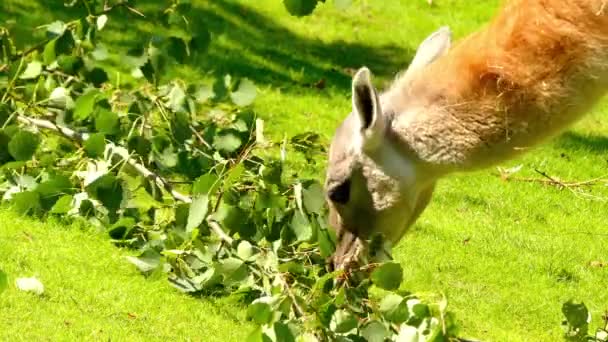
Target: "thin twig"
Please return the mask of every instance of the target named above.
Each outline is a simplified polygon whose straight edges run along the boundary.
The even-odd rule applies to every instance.
[[[534,171],[546,178],[555,184],[556,184],[564,188],[567,188],[567,186],[562,182],[561,181],[550,176],[545,172],[543,171],[541,171],[535,168]]]
[[[224,232],[218,222],[212,219],[207,219],[207,222],[209,226],[219,238],[229,244],[232,244],[234,240]]]
[[[291,290],[290,286],[289,285],[281,273],[278,273],[277,275],[280,282],[281,282],[282,286],[290,299],[291,299],[293,303],[292,304],[294,311],[297,317],[303,317],[305,314],[304,310],[300,307],[295,296]]]
[[[504,180],[509,181],[539,183],[547,185],[551,185],[556,186],[560,188],[573,188],[580,187],[597,185],[599,183],[608,183],[608,175],[606,175],[587,180],[581,181],[562,181],[555,178],[549,175],[545,172],[535,169],[535,171],[547,179],[538,178],[522,177],[512,177],[509,175],[502,174],[498,175]]]
[[[200,142],[208,148],[211,149],[211,145],[201,136],[193,125],[190,125],[189,127],[192,133],[196,136],[199,141]]]

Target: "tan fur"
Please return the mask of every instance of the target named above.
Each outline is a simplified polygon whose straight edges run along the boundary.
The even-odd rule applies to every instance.
[[[442,46],[446,46],[445,35],[420,47],[423,51],[417,67],[403,74],[379,99],[376,118],[383,129],[366,128],[356,109],[337,131],[331,146],[326,188],[330,190],[346,180],[352,180],[352,199],[346,204],[330,203],[331,223],[338,231],[339,245],[333,262],[338,266],[348,256],[365,245],[363,241],[375,233],[382,233],[395,244],[428,204],[436,181],[450,172],[482,168],[504,160],[559,132],[584,114],[608,91],[608,0],[510,0],[489,25],[468,37],[444,54]],[[355,141],[365,140],[368,135],[374,137],[374,149],[361,149]],[[367,77],[359,76],[352,85],[365,88]]]
[[[515,0],[508,3],[488,27],[462,41],[451,52],[422,71],[407,83],[394,85],[391,96],[403,108],[393,108],[400,113],[407,107],[423,108],[411,118],[394,122],[394,127],[426,161],[465,169],[486,166],[512,156],[516,153],[556,133],[580,117],[605,93],[608,80],[608,15],[601,10],[606,1],[560,0]],[[433,136],[433,141],[425,140],[425,135]]]

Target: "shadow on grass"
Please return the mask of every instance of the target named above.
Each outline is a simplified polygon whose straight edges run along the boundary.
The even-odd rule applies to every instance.
[[[598,154],[604,154],[608,152],[608,136],[594,135],[588,135],[572,132],[566,132],[557,138],[556,143],[556,147],[561,149],[572,150],[583,150]]]
[[[365,65],[371,68],[378,76],[388,78],[406,65],[411,60],[412,51],[392,45],[374,46],[360,43],[337,41],[327,43],[315,38],[301,35],[280,24],[269,15],[261,13],[252,7],[230,0],[215,0],[195,3],[189,15],[204,24],[213,36],[208,52],[193,62],[193,68],[185,72],[206,73],[222,76],[229,73],[234,76],[248,77],[258,84],[267,84],[287,90],[292,86],[311,86],[322,79],[327,86],[346,91],[350,88],[352,70]],[[31,42],[38,41],[44,30],[39,30],[35,35],[31,28],[57,20],[68,20],[86,15],[85,8],[79,7],[67,8],[63,6],[64,0],[49,0],[45,2],[18,0],[3,0],[0,6],[0,26],[8,20],[14,21],[11,25],[18,36]],[[101,33],[112,50],[125,50],[130,47],[139,46],[151,38],[160,25],[157,21],[153,24],[154,13],[167,2],[159,0],[148,0],[137,5],[148,17],[147,21],[125,13],[121,15],[111,16],[107,26],[109,31]],[[294,22],[300,19],[293,17]]]

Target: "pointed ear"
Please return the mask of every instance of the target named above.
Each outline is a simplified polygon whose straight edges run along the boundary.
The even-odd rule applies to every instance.
[[[427,37],[419,46],[415,56],[409,66],[405,76],[406,77],[430,64],[438,58],[446,54],[451,46],[451,32],[448,26],[444,26],[439,29]]]
[[[380,105],[378,94],[371,81],[371,72],[367,67],[362,67],[354,76],[352,84],[352,95],[353,111],[358,119],[359,125],[357,126],[362,137],[362,147],[366,149],[374,149],[380,142],[385,130],[386,124]]]

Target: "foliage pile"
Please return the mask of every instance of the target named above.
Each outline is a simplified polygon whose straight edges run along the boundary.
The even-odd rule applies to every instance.
[[[210,34],[199,29],[205,26],[188,16],[190,5],[187,1],[170,1],[156,13],[144,13],[147,20],[160,20],[164,26],[140,48],[123,53],[99,42],[115,16],[145,16],[129,1],[76,0],[65,5],[82,9],[83,17],[68,22],[56,21],[44,26],[46,37],[40,44],[18,51],[9,28],[0,28],[0,191],[3,200],[22,213],[40,217],[55,216],[69,220],[81,220],[105,230],[118,245],[140,250],[140,255],[129,260],[150,277],[166,277],[181,291],[200,294],[231,294],[249,303],[248,316],[259,325],[250,341],[332,340],[381,341],[387,338],[403,341],[445,340],[456,333],[444,299],[427,302],[399,290],[403,272],[397,263],[370,265],[359,271],[368,276],[361,283],[343,282],[344,272],[328,272],[324,262],[333,251],[335,238],[328,229],[322,187],[317,181],[292,179],[284,170],[288,149],[299,149],[308,154],[319,147],[309,133],[273,145],[264,138],[263,123],[250,108],[257,91],[252,81],[226,76],[214,84],[193,84],[165,77],[172,64],[189,63],[208,46]],[[108,66],[108,56],[122,54],[120,66]],[[369,291],[388,292],[380,302],[371,299]]]

